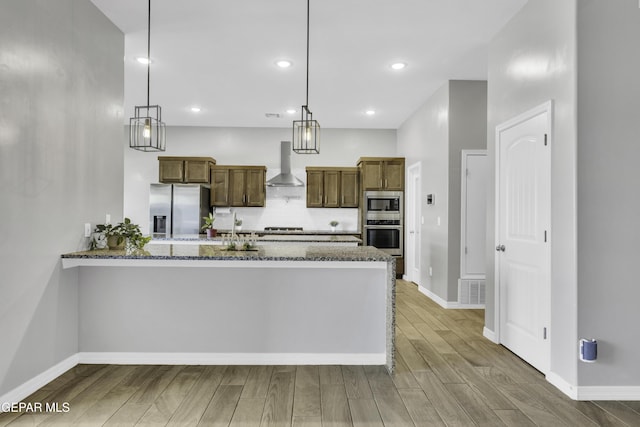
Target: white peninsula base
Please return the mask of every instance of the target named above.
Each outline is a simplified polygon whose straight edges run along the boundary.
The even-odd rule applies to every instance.
[[[63,259],[64,268],[77,268],[79,288],[79,358],[81,363],[134,364],[311,364],[383,365],[393,371],[393,332],[394,324],[393,293],[395,284],[393,262],[385,258],[369,260],[337,260],[185,259],[71,258]]]

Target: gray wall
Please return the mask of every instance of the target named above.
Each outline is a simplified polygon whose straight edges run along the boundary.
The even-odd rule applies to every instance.
[[[447,301],[458,301],[458,280],[460,276],[461,230],[461,153],[462,149],[485,149],[487,140],[487,81],[451,81],[450,86],[449,134],[449,222],[448,232],[449,238],[448,253],[448,290]]]
[[[421,163],[421,195],[420,202],[424,222],[421,226],[420,233],[421,261],[421,276],[418,285],[446,300],[447,296],[448,234],[448,151],[449,129],[449,82],[435,92],[398,130],[398,156],[405,156],[407,167],[419,162]],[[426,194],[435,194],[436,202],[432,205],[426,205]],[[429,278],[428,267],[433,266],[433,276]],[[441,220],[441,226],[436,225],[438,216]]]
[[[579,363],[578,375],[580,386],[606,385],[640,385],[640,371],[637,366],[640,345],[637,340],[638,306],[640,291],[635,267],[640,257],[640,226],[640,200],[638,196],[640,145],[640,86],[637,82],[640,71],[640,10],[636,0],[618,0],[613,2],[600,0],[581,0],[578,4],[578,229],[578,332],[580,338],[597,338],[599,342],[599,361],[594,364]]]
[[[0,324],[3,330],[0,351],[0,396],[41,373],[78,351],[78,304],[77,273],[60,269],[60,254],[84,248],[83,223],[104,220],[105,211],[120,215],[122,208],[122,124],[124,39],[122,34],[87,0],[46,1],[23,0],[0,2],[0,167],[0,272]]]
[[[422,193],[420,203],[425,220],[420,232],[421,258],[421,276],[419,285],[446,301],[457,302],[457,286],[460,269],[460,205],[461,191],[460,187],[461,149],[484,149],[486,145],[486,98],[487,84],[483,81],[461,81],[453,80],[448,82],[421,106],[398,130],[398,155],[406,157],[407,167],[421,161]],[[426,205],[426,194],[435,193],[435,205]],[[429,265],[433,270],[433,277],[428,276]]]
[[[570,384],[576,384],[577,335],[576,282],[576,48],[576,0],[538,0],[528,2],[491,42],[489,47],[488,90],[488,125],[487,132],[488,166],[491,178],[487,192],[487,281],[486,328],[492,332],[495,327],[494,280],[495,210],[495,126],[551,99],[554,103],[554,116],[551,167],[552,183],[551,206],[551,259],[552,300],[551,307],[551,370]]]

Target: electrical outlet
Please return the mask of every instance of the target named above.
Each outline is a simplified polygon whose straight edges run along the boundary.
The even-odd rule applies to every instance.
[[[84,237],[90,237],[91,235],[91,224],[89,223],[85,223],[84,226]]]
[[[105,219],[105,224],[110,224],[111,220],[111,215],[107,213]]]
[[[433,276],[433,270],[431,266],[429,266],[428,270],[430,278],[431,277]]]
[[[437,218],[437,226],[441,226],[441,219],[439,215]]]

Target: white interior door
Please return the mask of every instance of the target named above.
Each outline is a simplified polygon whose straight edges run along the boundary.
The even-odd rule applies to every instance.
[[[486,245],[486,193],[488,174],[486,150],[462,150],[461,227],[461,256],[460,263],[461,271],[460,275],[461,279],[485,279]]]
[[[543,373],[548,373],[550,360],[549,330],[550,306],[550,133],[551,103],[547,103],[498,127],[496,132],[497,150],[497,186],[496,263],[497,295],[499,299],[499,338],[500,342]]]
[[[419,285],[421,269],[420,262],[420,239],[421,217],[421,205],[420,201],[421,189],[421,163],[416,163],[408,168],[407,174],[408,176],[407,182],[406,205],[406,228],[407,232],[406,241],[406,272],[407,280],[411,281]]]

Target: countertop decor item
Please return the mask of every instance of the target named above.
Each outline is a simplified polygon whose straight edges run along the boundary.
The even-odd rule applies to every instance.
[[[306,99],[305,104],[301,108],[301,119],[293,121],[293,151],[299,154],[319,154],[320,134],[320,126],[319,122],[313,119],[313,113],[308,109],[309,87],[309,17],[310,15],[309,10],[310,0],[307,0],[306,51]]]
[[[215,216],[211,211],[207,217],[203,217],[204,221],[204,224],[201,229],[205,231],[206,231],[207,237],[209,238],[213,237],[216,237],[217,233],[217,229],[213,228],[213,224],[215,220]]]
[[[331,220],[329,224],[331,228],[331,231],[334,232],[336,231],[337,227],[339,224],[339,222],[335,220]]]
[[[151,236],[144,236],[141,231],[139,225],[132,223],[129,218],[125,218],[122,222],[115,224],[100,224],[95,227],[94,236],[103,236],[101,237],[94,237],[91,244],[91,249],[100,249],[105,247],[101,242],[106,237],[107,245],[111,250],[123,250],[130,251],[141,250],[151,240]]]
[[[142,151],[165,151],[166,138],[165,129],[165,124],[162,120],[161,107],[158,105],[150,105],[150,66],[151,62],[150,49],[151,4],[151,0],[148,0],[148,17],[147,40],[147,56],[146,60],[147,68],[147,94],[146,105],[142,106],[135,106],[135,116],[130,118],[130,131],[129,140],[130,148]]]

